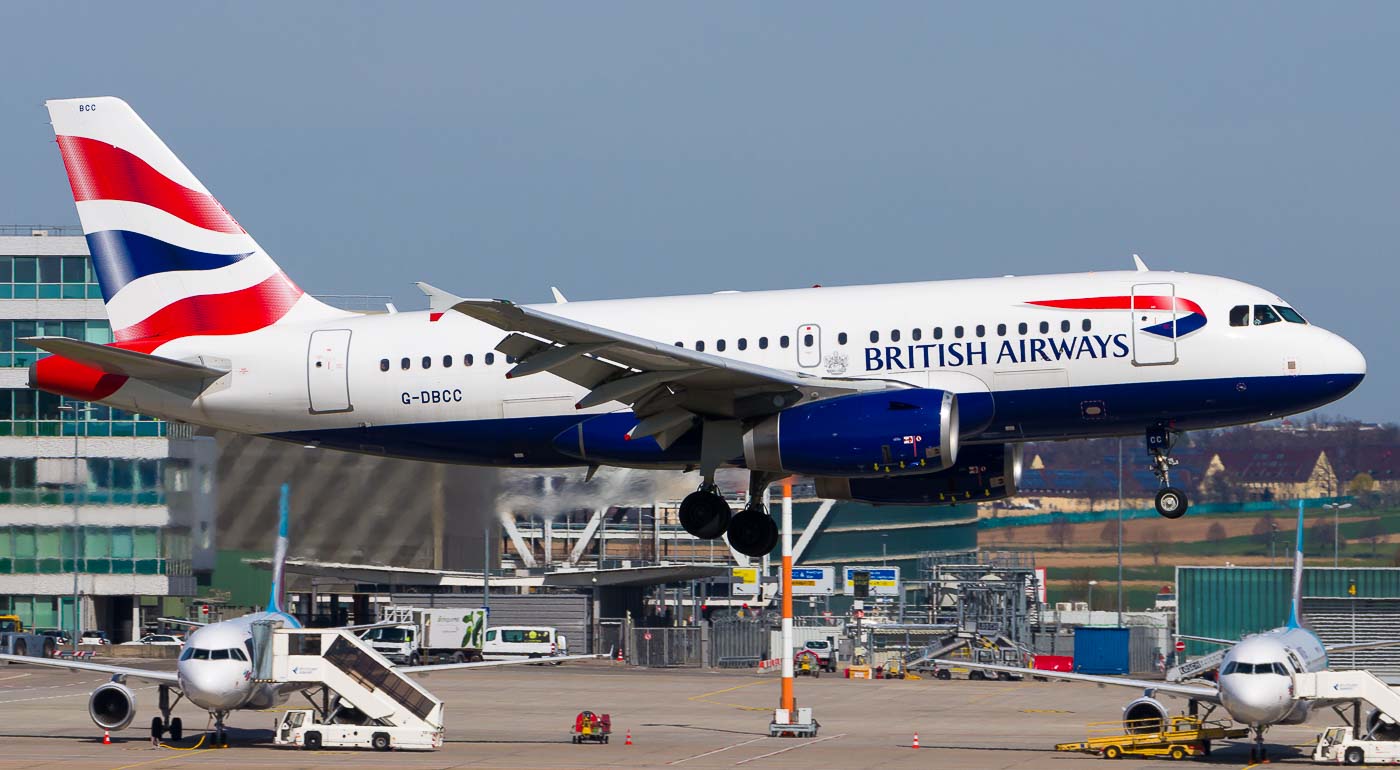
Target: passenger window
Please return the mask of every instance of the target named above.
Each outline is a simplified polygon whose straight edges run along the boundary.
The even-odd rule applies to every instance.
[[[1300,324],[1307,324],[1306,320],[1293,308],[1286,306],[1273,306],[1286,322]]]
[[[1025,322],[1021,322],[1018,326],[1018,332],[1020,335],[1024,335],[1028,333],[1028,326]]]
[[[1254,309],[1254,314],[1253,325],[1266,325],[1276,323],[1281,321],[1278,315],[1268,305],[1256,305]]]
[[[1061,323],[1061,331],[1064,333],[1068,333],[1071,329],[1071,324],[1069,320],[1063,320]]]
[[[738,350],[743,351],[747,349],[748,344],[746,338],[739,338],[737,341],[737,346]]]
[[[390,363],[389,359],[385,358],[380,360],[380,371],[387,372],[390,368]]]
[[[704,341],[697,341],[695,344],[695,350],[699,352],[704,352],[705,348],[705,344]]]
[[[444,368],[450,368],[453,363],[453,359],[451,355],[444,355],[442,360],[442,364]]]
[[[892,342],[899,342],[901,337],[901,332],[897,329],[890,331],[890,338]]]
[[[432,360],[430,356],[424,356],[421,360],[421,364],[423,369],[430,369]]]
[[[765,350],[769,347],[768,337],[759,337],[759,348]]]
[[[514,356],[510,355],[505,356],[506,363],[510,364],[514,364],[518,361]]]
[[[979,324],[975,327],[976,337],[980,338],[985,336],[986,330],[984,325]]]
[[[674,345],[679,348],[684,348],[684,346],[683,342],[679,341],[678,341],[674,343]]]
[[[229,649],[220,649],[218,650],[212,650],[210,656],[210,660],[225,660],[229,659]]]
[[[726,349],[726,342],[723,338],[716,341],[716,352],[724,352]]]
[[[1090,332],[1092,327],[1091,319],[1085,318],[1082,322],[1081,327],[1084,332]]]
[[[495,357],[493,353],[489,352],[484,355],[484,364],[489,366],[494,364]]]
[[[779,340],[780,347],[784,349],[788,348],[790,344],[790,339],[787,335],[782,335]]]
[[[961,326],[954,327],[953,334],[955,338],[960,339],[964,336],[964,328]]]
[[[846,345],[848,340],[848,335],[844,332],[838,333],[838,344],[842,345]]]
[[[1249,325],[1249,305],[1240,305],[1232,308],[1229,313],[1229,325],[1233,327],[1243,327]]]
[[[922,329],[917,327],[911,331],[912,340],[916,341],[920,341],[922,337]]]
[[[463,361],[464,365],[469,367],[473,365],[474,361],[474,356],[471,354],[464,354]]]
[[[869,334],[869,339],[870,343],[874,344],[879,342],[879,332],[872,330]]]
[[[997,324],[997,336],[1005,336],[1006,334],[1007,328],[1005,324]]]
[[[405,357],[401,359],[401,370],[409,370],[411,366],[411,362],[409,358]]]
[[[934,327],[933,333],[933,337],[935,340],[939,340],[943,338],[943,331],[941,327]]]

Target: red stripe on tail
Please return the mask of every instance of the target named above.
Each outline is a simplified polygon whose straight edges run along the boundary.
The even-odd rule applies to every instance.
[[[197,335],[234,335],[260,330],[277,322],[286,315],[304,292],[282,273],[278,272],[259,284],[234,292],[188,297],[174,302],[137,323],[114,332],[117,342],[156,338],[164,340]]]
[[[75,201],[102,200],[122,200],[150,205],[197,226],[224,233],[243,234],[244,230],[212,196],[183,186],[171,180],[137,156],[123,149],[86,137],[58,136],[57,140],[62,154]]]

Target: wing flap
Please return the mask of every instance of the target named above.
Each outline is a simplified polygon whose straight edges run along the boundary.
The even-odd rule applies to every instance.
[[[27,337],[19,340],[35,347],[94,368],[106,373],[153,381],[195,381],[219,378],[227,374],[227,370],[210,367],[202,364],[162,357],[116,347],[67,338],[66,337]]]

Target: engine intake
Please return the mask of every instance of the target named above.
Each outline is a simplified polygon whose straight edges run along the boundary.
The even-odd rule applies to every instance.
[[[955,465],[940,472],[888,478],[854,478],[820,477],[815,480],[817,497],[839,500],[854,500],[878,504],[949,504],[1002,499],[1016,494],[1021,476],[1023,451],[1020,445],[974,445],[961,448]]]
[[[109,682],[98,687],[91,694],[89,704],[89,712],[92,719],[97,726],[107,730],[121,730],[129,726],[135,717],[136,705],[134,694],[126,685],[115,682]]]
[[[793,406],[754,425],[743,437],[744,456],[748,469],[819,476],[864,477],[926,473],[947,468],[957,460],[959,437],[959,414],[957,397],[949,391],[916,388],[845,396]]]
[[[1161,730],[1169,718],[1169,712],[1163,704],[1151,697],[1141,697],[1132,701],[1123,710],[1123,727],[1126,732],[1132,734],[1157,732]]]

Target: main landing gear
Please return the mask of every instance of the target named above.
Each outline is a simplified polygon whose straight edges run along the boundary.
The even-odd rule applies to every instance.
[[[1169,456],[1179,434],[1162,422],[1147,430],[1146,437],[1147,448],[1152,458],[1152,470],[1161,486],[1155,497],[1155,508],[1161,516],[1171,519],[1179,518],[1187,512],[1189,505],[1187,497],[1183,490],[1170,486],[1170,468],[1179,462]]]
[[[751,557],[760,557],[769,553],[777,546],[779,538],[778,526],[762,505],[762,494],[772,479],[767,473],[751,472],[749,498],[743,510],[733,515],[728,505],[710,479],[681,502],[679,513],[680,522],[687,532],[698,538],[709,539],[720,537],[727,532],[730,546],[739,552]]]
[[[168,733],[171,742],[177,742],[183,739],[183,726],[181,718],[177,717],[171,718],[171,710],[183,695],[177,694],[175,702],[170,701],[170,689],[168,685],[159,685],[159,709],[162,715],[152,718],[151,727],[151,737],[154,744],[158,744],[162,737]]]

